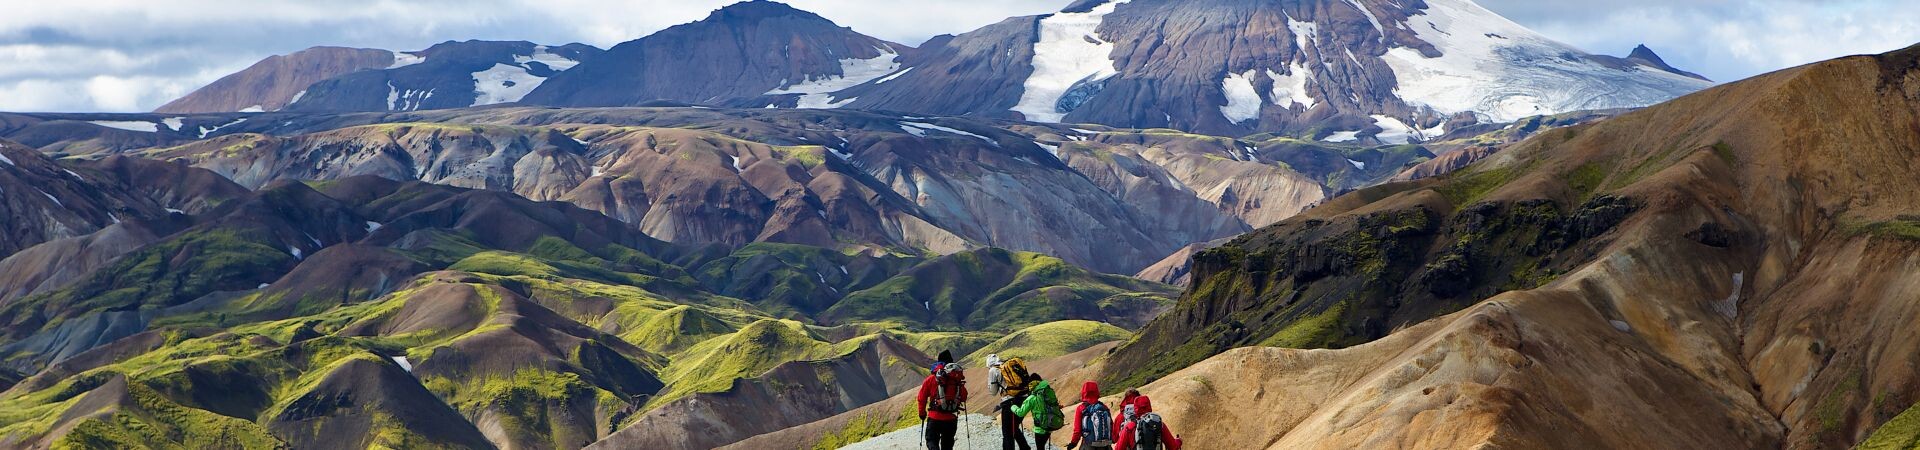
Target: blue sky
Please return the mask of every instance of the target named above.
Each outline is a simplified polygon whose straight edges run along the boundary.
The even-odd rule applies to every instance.
[[[145,111],[270,55],[324,44],[417,51],[439,41],[473,39],[525,40],[553,44],[583,41],[603,48],[678,23],[697,20],[730,0],[174,0],[92,0],[77,2],[13,2],[0,17],[0,111]],[[1676,66],[1724,81],[1848,54],[1885,52],[1920,42],[1920,7],[1909,0],[1478,0],[1482,4],[1544,34],[1594,53],[1623,55],[1636,44],[1647,43]],[[1044,13],[1064,6],[1069,0],[791,0],[793,4],[868,34],[913,45],[935,34],[964,32],[1009,16]]]

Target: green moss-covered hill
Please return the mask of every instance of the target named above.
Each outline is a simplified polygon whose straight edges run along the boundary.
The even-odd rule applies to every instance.
[[[128,246],[65,285],[0,301],[0,357],[8,375],[0,379],[0,447],[417,448],[581,448],[644,420],[687,416],[714,423],[750,422],[765,427],[792,426],[869,404],[910,388],[940,349],[964,354],[1026,327],[1076,318],[1134,326],[1165,307],[1171,287],[1086,271],[1042,255],[988,249],[928,259],[766,243],[736,249],[666,244],[602,214],[559,203],[532,202],[511,194],[357,176],[323,183],[275,183],[201,212],[125,218],[131,225],[164,220],[176,231]],[[1085,339],[1028,331],[1012,347],[1052,348]],[[711,431],[697,445],[721,445],[777,427]],[[1076,327],[1110,340],[1117,326]],[[894,313],[908,301],[935,317]]]

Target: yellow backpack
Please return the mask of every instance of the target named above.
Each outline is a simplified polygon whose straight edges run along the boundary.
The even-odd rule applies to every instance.
[[[1019,358],[1012,358],[1003,362],[1001,368],[1002,385],[1006,387],[1005,395],[1012,397],[1018,397],[1026,394],[1029,388],[1029,372],[1023,361]]]

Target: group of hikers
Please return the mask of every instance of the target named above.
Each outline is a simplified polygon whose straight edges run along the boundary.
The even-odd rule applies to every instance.
[[[1181,441],[1159,415],[1153,412],[1151,399],[1130,388],[1114,408],[1102,403],[1098,382],[1088,381],[1082,385],[1079,402],[1073,407],[1072,434],[1066,449],[1131,450],[1180,450]],[[1020,427],[1025,417],[1032,417],[1032,442],[1042,450],[1050,443],[1052,433],[1066,427],[1067,418],[1051,384],[1038,373],[1029,371],[1024,361],[1015,357],[1002,362],[997,354],[986,357],[988,384],[992,394],[1000,399],[993,410],[1002,434],[1002,450],[1034,450],[1027,442]],[[953,450],[968,397],[963,366],[953,360],[951,352],[942,352],[918,393],[917,408],[927,449]]]

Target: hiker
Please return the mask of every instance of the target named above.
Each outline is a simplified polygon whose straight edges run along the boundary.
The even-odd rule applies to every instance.
[[[986,362],[988,381],[991,395],[998,396],[1004,396],[1005,386],[1002,379],[1001,369],[1002,363],[997,354],[989,354],[986,358]]]
[[[1014,413],[1013,407],[1024,402],[1027,398],[1030,375],[1023,361],[1015,357],[1001,362],[996,355],[989,355],[987,362],[995,365],[996,369],[989,369],[989,384],[1001,400],[994,409],[999,419],[1002,438],[1002,450],[1031,450],[1020,427],[1020,416]]]
[[[1141,396],[1137,389],[1128,389],[1120,401],[1115,407],[1116,411],[1116,419],[1114,422],[1114,437],[1118,438],[1124,426],[1135,419],[1136,414],[1132,406],[1136,399]]]
[[[1032,381],[1025,401],[1013,407],[1014,414],[1019,417],[1032,416],[1034,441],[1037,449],[1045,450],[1050,441],[1051,433],[1064,426],[1064,415],[1053,388],[1039,373],[1031,374]]]
[[[1093,381],[1088,381],[1083,384],[1081,392],[1081,400],[1075,411],[1073,436],[1066,449],[1072,450],[1082,443],[1086,443],[1088,449],[1111,449],[1114,442],[1112,434],[1115,430],[1113,422],[1113,412],[1104,404],[1099,401],[1100,396],[1098,384]]]
[[[1132,421],[1126,422],[1117,437],[1116,450],[1180,450],[1182,442],[1170,429],[1158,414],[1152,412],[1150,397],[1142,395],[1134,399],[1132,403],[1126,406],[1134,411],[1135,416]]]
[[[944,350],[940,355],[934,371],[923,382],[917,398],[919,416],[923,423],[923,432],[929,450],[953,450],[958,429],[958,422],[968,396],[965,386],[965,379],[962,366],[952,361],[952,354]]]

